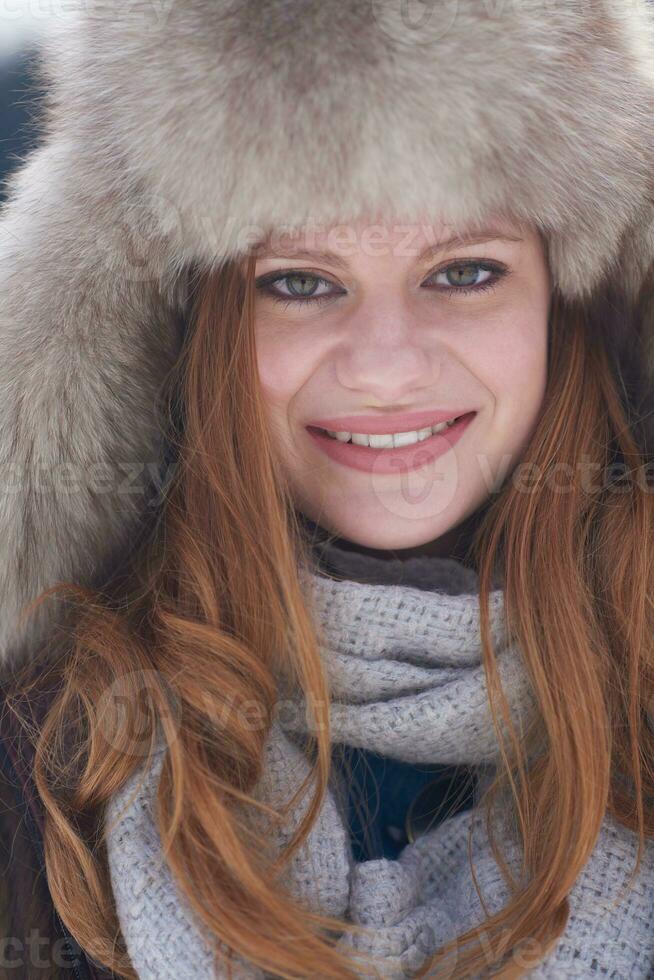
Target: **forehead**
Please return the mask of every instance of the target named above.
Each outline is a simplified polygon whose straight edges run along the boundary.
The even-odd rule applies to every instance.
[[[359,221],[323,227],[288,230],[280,229],[270,232],[254,244],[252,252],[257,259],[272,259],[276,257],[307,259],[327,259],[338,265],[346,265],[348,258],[359,253],[374,255],[391,254],[419,261],[426,260],[435,253],[449,249],[498,240],[513,243],[522,241],[528,232],[524,227],[505,219],[496,219],[459,229],[446,222],[423,221],[399,222]]]

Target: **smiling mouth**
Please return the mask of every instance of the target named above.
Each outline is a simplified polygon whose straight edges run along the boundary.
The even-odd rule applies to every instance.
[[[368,448],[374,451],[392,449],[398,449],[419,444],[449,430],[462,420],[467,419],[476,413],[470,412],[450,420],[416,430],[381,435],[329,430],[314,426],[308,426],[308,429],[332,440],[337,441],[344,445],[355,445],[362,448]]]

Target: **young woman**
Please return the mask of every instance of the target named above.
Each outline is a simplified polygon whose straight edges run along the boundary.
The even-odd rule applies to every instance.
[[[0,453],[6,475],[0,507],[3,671],[0,725],[4,969],[8,976],[98,978],[503,976],[650,977],[654,971],[653,509],[650,482],[654,299],[654,15],[645,0],[561,4],[444,2],[416,18],[395,2],[242,2],[110,5],[96,0],[58,23],[43,55],[49,96],[41,143],[12,179],[0,221]]]

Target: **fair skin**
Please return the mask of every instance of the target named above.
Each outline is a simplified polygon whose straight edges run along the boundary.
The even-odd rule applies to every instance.
[[[313,521],[364,552],[405,556],[424,554],[457,556],[470,535],[481,507],[516,466],[539,417],[545,391],[550,280],[543,242],[536,231],[498,217],[484,224],[484,241],[468,242],[468,231],[440,222],[389,223],[364,221],[270,237],[257,253],[255,318],[258,370],[275,443],[299,510]],[[306,427],[315,420],[363,414],[388,420],[389,413],[441,410],[476,413],[451,445],[437,435],[445,449],[434,459],[419,443],[403,449],[342,446],[351,456],[363,451],[372,462],[365,470],[331,457]],[[389,424],[382,432],[406,431],[416,427]],[[379,463],[382,453],[396,454],[395,461]],[[315,295],[325,300],[313,303],[301,297]],[[364,424],[350,431],[370,432]],[[429,246],[439,248],[421,256]]]

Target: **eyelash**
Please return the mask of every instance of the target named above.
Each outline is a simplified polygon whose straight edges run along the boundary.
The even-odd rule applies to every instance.
[[[330,280],[302,269],[276,271],[255,281],[256,289],[263,291],[275,302],[280,304],[285,308],[291,305],[319,304],[335,299],[334,295],[327,294],[315,296],[299,297],[283,297],[276,294],[270,287],[275,283],[291,277],[304,276],[317,282],[329,285]],[[490,271],[493,275],[480,285],[469,287],[443,286],[427,288],[435,288],[437,292],[443,292],[447,294],[468,295],[496,288],[502,280],[508,276],[509,272],[503,265],[477,260],[463,260],[452,262],[434,271],[426,278],[431,278],[458,266],[475,266],[484,271]]]

